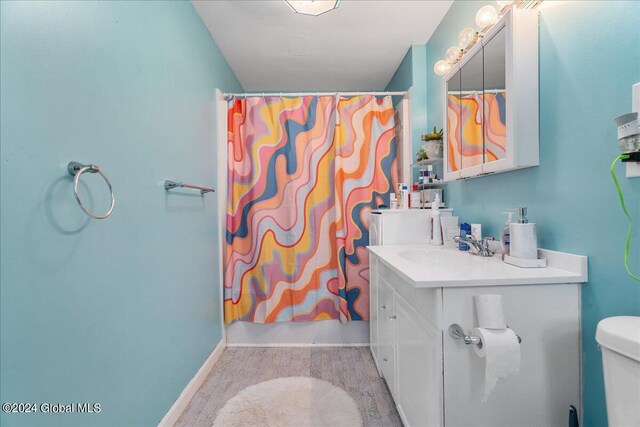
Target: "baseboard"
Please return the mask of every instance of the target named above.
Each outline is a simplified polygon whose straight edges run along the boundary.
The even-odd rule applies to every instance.
[[[323,321],[300,322],[280,322],[264,324],[240,321],[227,325],[227,345],[238,344],[242,346],[249,345],[271,345],[276,346],[291,344],[325,344],[331,346],[335,344],[352,344],[368,343],[370,334],[370,326],[368,321],[355,321],[342,324],[339,320],[321,320]]]
[[[227,347],[231,348],[240,347],[273,348],[284,347],[352,347],[367,347],[371,344],[367,343],[266,343],[262,344],[250,343],[228,343]]]
[[[375,353],[372,348],[371,350],[370,348],[370,353],[372,357],[377,371],[380,378],[383,378],[382,372]]]
[[[177,399],[158,425],[158,427],[173,427],[178,420],[208,376],[216,362],[218,361],[227,345],[223,338],[214,349],[194,376],[183,390]]]

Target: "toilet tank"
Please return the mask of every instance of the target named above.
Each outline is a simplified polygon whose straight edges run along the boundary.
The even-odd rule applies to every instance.
[[[622,316],[603,319],[598,324],[596,335],[596,340],[600,345],[602,353],[608,420],[610,427],[634,426],[640,426],[640,366],[640,317]]]

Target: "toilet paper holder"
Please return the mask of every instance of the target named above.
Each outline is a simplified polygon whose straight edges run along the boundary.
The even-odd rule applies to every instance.
[[[449,334],[452,338],[457,340],[461,340],[467,345],[471,344],[476,345],[482,345],[482,341],[481,341],[480,337],[466,334],[463,329],[459,324],[455,323],[449,326],[448,330]],[[522,341],[521,337],[516,334],[519,343],[523,342]]]

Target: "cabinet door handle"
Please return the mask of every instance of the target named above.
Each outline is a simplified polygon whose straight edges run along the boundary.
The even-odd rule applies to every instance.
[[[387,307],[384,305],[380,305],[380,309],[383,310],[385,310]]]
[[[396,315],[392,315],[388,318],[391,320],[393,320],[397,319],[397,316]]]

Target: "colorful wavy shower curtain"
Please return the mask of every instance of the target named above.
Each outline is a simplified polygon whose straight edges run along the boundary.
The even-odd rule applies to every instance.
[[[365,247],[368,243],[368,216],[372,207],[388,202],[389,193],[394,189],[397,178],[393,107],[390,97],[379,99],[368,95],[337,101],[333,96],[307,96],[298,98],[258,97],[231,100],[228,114],[228,194],[226,236],[224,297],[225,319],[227,323],[239,320],[263,323],[336,319],[343,321],[369,319],[368,258]]]

